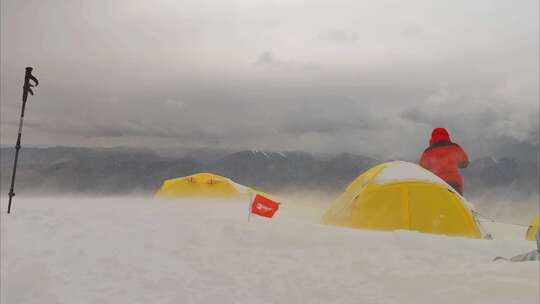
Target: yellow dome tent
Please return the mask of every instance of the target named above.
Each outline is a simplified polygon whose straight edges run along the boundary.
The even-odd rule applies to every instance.
[[[529,240],[535,240],[536,238],[536,234],[538,231],[540,223],[540,212],[538,212],[533,219],[526,233],[526,239]]]
[[[247,187],[236,183],[225,177],[210,173],[199,173],[193,175],[165,180],[161,186],[155,194],[155,198],[223,198],[232,199],[250,195],[250,193],[261,193],[259,192]]]
[[[476,238],[481,238],[480,227],[474,216],[472,206],[445,182],[430,172],[415,164],[399,161],[395,161],[378,165],[368,170],[358,177],[348,186],[343,194],[335,201],[324,215],[321,222],[326,224],[356,228],[382,230],[390,230],[405,229],[429,233]]]

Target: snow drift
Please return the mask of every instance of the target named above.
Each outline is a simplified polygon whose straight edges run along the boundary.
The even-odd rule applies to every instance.
[[[499,224],[492,240],[478,240],[430,235],[407,231],[387,232],[366,231],[318,225],[311,215],[317,213],[307,205],[297,206],[284,204],[274,219],[253,218],[247,223],[248,202],[192,201],[156,201],[141,198],[63,199],[26,198],[17,196],[12,215],[1,214],[1,303],[360,303],[539,303],[539,262],[509,263],[491,261],[496,256],[511,256],[532,250],[536,244],[523,240],[524,231],[510,231]]]

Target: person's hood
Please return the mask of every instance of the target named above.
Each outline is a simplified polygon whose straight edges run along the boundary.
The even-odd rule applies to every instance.
[[[448,132],[445,128],[434,128],[432,132],[430,141],[429,142],[430,145],[443,141],[446,141],[451,142],[450,136]]]

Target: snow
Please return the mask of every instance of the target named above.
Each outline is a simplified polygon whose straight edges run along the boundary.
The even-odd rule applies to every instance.
[[[269,158],[269,157],[268,153],[262,150],[254,149],[252,149],[251,152],[253,154],[262,154],[265,158]]]
[[[475,209],[474,205],[468,201],[458,193],[449,185],[443,180],[431,172],[414,163],[402,161],[393,161],[386,164],[385,168],[381,170],[374,180],[375,182],[380,184],[404,180],[410,180],[432,182],[443,186],[458,195],[469,209],[474,211]]]
[[[376,183],[384,183],[393,181],[406,180],[411,180],[426,181],[435,183],[440,184],[450,189],[451,189],[449,185],[444,181],[440,178],[429,171],[419,166],[419,165],[408,162],[402,161],[395,161],[387,163],[384,169],[379,173],[375,179]]]
[[[223,178],[226,179],[239,193],[246,194],[250,193],[250,188],[246,186],[239,184],[227,178]]]
[[[21,196],[15,198],[12,215],[5,214],[7,200],[2,200],[1,231],[1,303],[360,303],[539,303],[539,262],[512,263],[501,261],[491,262],[498,255],[509,257],[532,250],[536,243],[523,240],[525,228],[519,233],[498,225],[493,240],[478,240],[422,234],[408,231],[386,232],[358,230],[321,225],[316,221],[324,209],[322,205],[283,204],[274,220],[253,216],[247,221],[248,202],[232,201],[164,201],[140,198],[27,198]]]

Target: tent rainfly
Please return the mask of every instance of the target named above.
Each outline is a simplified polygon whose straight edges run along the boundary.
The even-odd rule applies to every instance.
[[[260,192],[245,186],[236,183],[225,177],[210,173],[198,173],[198,174],[165,180],[155,194],[156,198],[180,199],[183,198],[218,198],[233,199],[248,196],[253,193],[260,193]]]
[[[538,232],[539,227],[540,223],[540,212],[538,212],[534,217],[526,233],[526,239],[529,240],[533,241],[536,239],[536,235]]]
[[[415,164],[401,161],[394,161],[378,165],[368,170],[358,177],[347,187],[345,191],[331,206],[324,215],[321,222],[325,224],[365,229],[386,230],[412,230],[427,233],[476,238],[482,237],[481,227],[475,216],[473,206],[469,203],[450,186],[441,179],[427,170]]]

